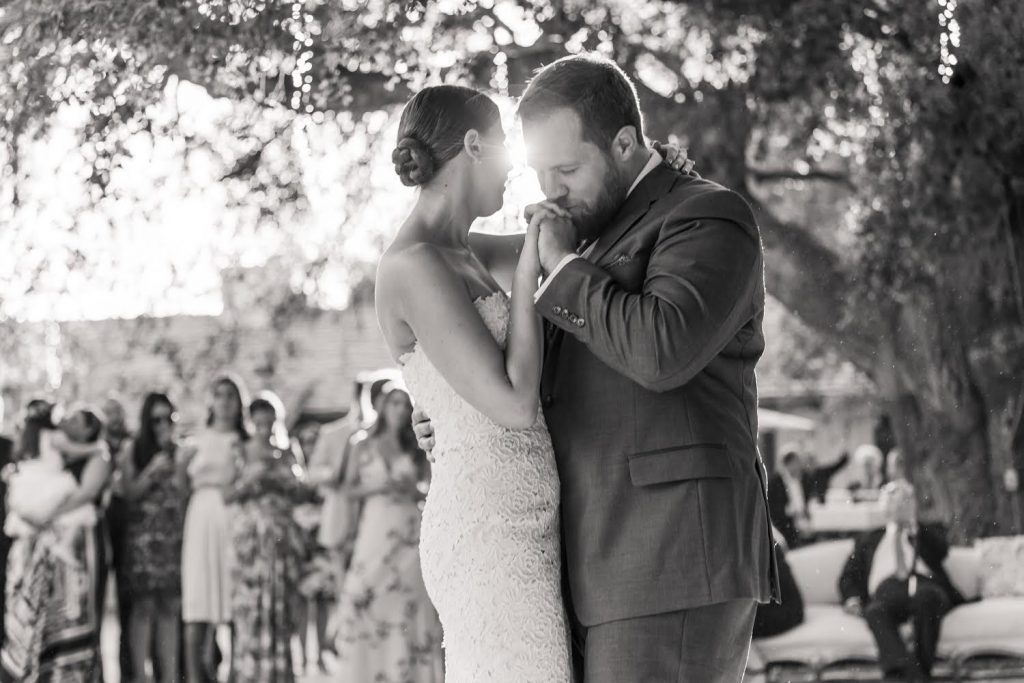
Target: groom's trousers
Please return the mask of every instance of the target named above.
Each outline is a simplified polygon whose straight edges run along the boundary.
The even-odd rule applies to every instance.
[[[741,683],[746,666],[757,603],[751,599],[742,599],[674,612],[612,622],[585,629],[584,656],[584,683]]]

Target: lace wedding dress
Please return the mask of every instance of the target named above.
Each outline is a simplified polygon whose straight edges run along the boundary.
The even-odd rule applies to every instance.
[[[559,483],[550,439],[542,417],[528,430],[510,430],[493,423],[454,392],[418,346],[401,358],[404,379],[414,398],[430,416],[435,430],[434,466],[422,522],[420,550],[424,582],[443,626],[447,682],[565,683],[571,679],[568,627],[561,595],[559,527]],[[510,317],[509,299],[501,292],[476,300],[477,310],[500,346],[505,347]]]

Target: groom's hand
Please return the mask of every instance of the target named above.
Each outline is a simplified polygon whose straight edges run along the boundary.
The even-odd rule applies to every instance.
[[[578,235],[577,230],[568,212],[551,202],[544,202],[527,207],[525,214],[531,225],[538,223],[540,230],[538,245],[539,256],[542,268],[547,273],[551,273],[566,256],[574,254],[578,243]]]

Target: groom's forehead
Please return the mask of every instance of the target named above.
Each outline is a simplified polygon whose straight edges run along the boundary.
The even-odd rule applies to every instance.
[[[584,142],[582,120],[573,110],[567,108],[556,110],[543,117],[532,118],[523,122],[523,131],[527,149],[528,164],[533,167],[544,166],[553,166],[574,161],[582,154]]]

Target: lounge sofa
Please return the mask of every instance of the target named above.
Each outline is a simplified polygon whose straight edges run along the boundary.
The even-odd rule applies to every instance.
[[[876,660],[877,653],[873,638],[863,619],[846,614],[842,609],[837,580],[853,548],[853,540],[839,540],[814,544],[790,552],[786,557],[805,601],[805,621],[800,626],[779,636],[756,640],[753,645],[748,671],[757,672],[779,663],[803,664],[818,672],[832,665],[843,662]],[[994,597],[978,600],[981,591],[982,571],[980,552],[970,547],[953,547],[945,563],[950,578],[969,602],[951,611],[943,622],[938,655],[957,670],[971,657],[994,655],[1024,658],[1024,597]]]

